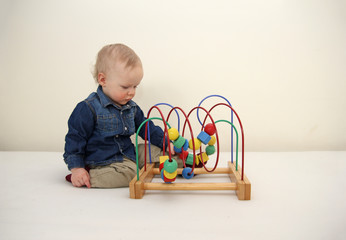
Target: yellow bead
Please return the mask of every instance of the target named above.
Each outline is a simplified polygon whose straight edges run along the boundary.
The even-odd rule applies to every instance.
[[[166,178],[168,179],[172,179],[176,178],[177,174],[177,171],[176,171],[172,173],[166,172],[168,171],[162,170],[165,172],[163,173]]]
[[[203,162],[205,162],[209,160],[209,159],[208,155],[204,152],[202,153]],[[200,163],[201,161],[202,163],[201,154],[198,154],[197,157]]]
[[[165,156],[161,156],[159,157],[160,161],[160,164],[164,163],[165,161],[169,159],[169,156],[167,155]]]
[[[172,128],[168,129],[169,140],[170,139],[171,141],[175,141],[179,136],[179,133],[177,129],[175,128]]]
[[[216,137],[213,135],[212,137],[211,135],[211,139],[208,143],[208,145],[214,145],[216,142]]]
[[[201,141],[199,139],[195,138],[194,137],[194,141],[195,149],[199,149],[201,145]],[[189,148],[193,150],[193,145],[192,138],[189,142]]]

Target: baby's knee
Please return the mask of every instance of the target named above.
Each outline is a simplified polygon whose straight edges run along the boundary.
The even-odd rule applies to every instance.
[[[130,182],[136,175],[136,165],[132,162],[120,163],[115,163],[108,166],[102,168],[92,169],[90,171],[90,179],[91,187],[96,188],[113,188],[128,187]]]

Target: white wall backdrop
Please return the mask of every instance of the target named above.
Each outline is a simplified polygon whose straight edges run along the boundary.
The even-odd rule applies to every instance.
[[[146,111],[156,102],[165,102],[181,107],[187,111],[196,106],[206,95],[219,94],[229,99],[239,114],[245,128],[245,151],[294,151],[317,150],[346,150],[346,2],[333,0],[300,1],[284,0],[259,1],[255,0],[236,1],[232,0],[221,1],[183,0],[172,1],[146,0],[119,1],[93,0],[0,0],[0,77],[1,81],[0,100],[1,113],[0,124],[0,150],[63,151],[68,117],[77,103],[87,97],[96,87],[90,72],[97,52],[104,44],[122,42],[133,48],[141,58],[144,65],[145,75],[134,100]],[[229,110],[223,109],[215,112],[213,118],[218,119],[228,118]],[[224,102],[213,98],[202,106],[209,108],[217,102]],[[227,142],[229,131],[221,131],[222,141]],[[222,150],[229,151],[229,144],[223,143]]]

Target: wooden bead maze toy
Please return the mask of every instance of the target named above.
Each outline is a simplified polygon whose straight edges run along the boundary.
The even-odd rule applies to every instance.
[[[171,191],[172,190],[185,190],[189,191],[196,190],[230,190],[235,191],[239,200],[251,200],[251,184],[244,172],[244,132],[240,118],[227,99],[219,95],[210,95],[203,99],[198,106],[194,108],[187,114],[179,107],[174,107],[166,103],[160,103],[153,106],[148,112],[147,119],[139,127],[136,134],[136,151],[137,175],[130,183],[130,198],[137,199],[142,199],[146,191],[151,190]],[[163,156],[160,156],[160,164],[158,169],[152,161],[149,155],[150,161],[148,164],[146,158],[147,142],[149,142],[149,153],[150,151],[150,135],[148,125],[148,121],[159,120],[163,122],[165,136],[163,142]],[[219,138],[216,123],[225,122],[231,124],[231,161],[227,161],[229,167],[217,168],[219,160]],[[174,183],[178,175],[182,175],[183,178],[192,180],[195,174],[227,174],[230,180],[226,182],[221,182],[200,183],[196,182],[180,183]],[[144,167],[140,170],[138,166],[138,136],[140,129],[145,125],[145,154]],[[231,111],[231,121],[223,120],[214,121],[210,113],[218,106],[228,107]],[[183,168],[178,168],[177,161],[172,158],[169,146],[168,155],[165,155],[165,140],[167,136],[173,142],[175,151],[183,163]],[[200,132],[195,138],[193,133],[190,121],[190,114],[197,109],[197,118],[202,127]],[[200,105],[209,97],[219,97],[224,99],[227,103],[219,103],[215,105],[208,111]],[[241,168],[238,164],[238,147],[239,139],[238,132],[233,123],[233,113],[235,114],[239,124],[241,132],[242,155]],[[171,127],[168,121],[173,111],[176,112],[178,119],[178,129]],[[215,165],[211,170],[206,167],[209,156],[216,153],[216,161]],[[166,120],[158,105],[166,105],[172,108],[169,112]],[[236,134],[236,162],[233,161],[233,129]],[[185,119],[183,127],[182,134],[179,133],[180,121],[178,110],[184,115]],[[155,175],[160,175],[163,181],[163,183],[151,182]],[[191,136],[190,141],[184,137],[186,125],[188,126]],[[149,118],[150,114],[154,108],[162,116]],[[206,115],[203,122],[199,119],[199,110],[205,111]],[[204,153],[202,150],[202,145],[206,145]],[[211,123],[206,124],[208,118]],[[199,148],[199,153],[196,152]]]

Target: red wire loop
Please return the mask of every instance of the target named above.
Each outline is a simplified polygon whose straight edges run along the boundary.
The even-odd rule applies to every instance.
[[[187,123],[189,128],[193,147],[195,146],[194,137],[191,125],[189,118],[192,112],[197,109],[201,109],[206,112],[207,115],[204,120],[202,126],[201,130],[203,130],[206,121],[208,117],[209,117],[216,131],[215,132],[217,147],[217,154],[215,166],[210,170],[206,167],[203,160],[202,151],[202,147],[200,147],[200,151],[201,161],[203,166],[207,172],[213,172],[216,168],[218,164],[219,158],[219,141],[218,132],[214,121],[210,113],[215,107],[222,105],[229,107],[235,114],[238,120],[241,129],[242,139],[242,168],[241,179],[244,180],[244,133],[242,124],[240,119],[236,111],[229,105],[225,103],[219,103],[215,105],[208,111],[204,108],[199,106],[194,108],[186,115],[183,109],[179,107],[175,107],[171,109],[167,116],[167,123],[169,119],[172,112],[176,109],[180,110],[183,114],[185,118],[182,133],[182,137],[184,137],[185,129]],[[161,116],[164,126],[163,152],[163,155],[165,155],[165,144],[166,136],[168,136],[168,132],[167,125],[166,121],[159,107],[154,106],[149,109],[147,118],[149,118],[151,112],[154,108],[158,110]],[[146,165],[147,161],[146,157],[147,151],[147,130],[149,122],[146,123],[145,132],[145,172],[146,170]],[[195,147],[193,149],[193,164],[192,169],[190,173],[194,171],[196,160],[196,151]],[[171,159],[171,150],[169,146],[168,150],[169,154],[169,159]],[[186,167],[185,160],[184,158],[183,161],[184,167]]]
[[[229,107],[235,114],[237,118],[241,129],[242,139],[242,167],[241,180],[244,180],[244,163],[245,165],[244,158],[244,133],[242,124],[238,114],[237,113],[231,106],[225,103],[219,103],[215,105],[208,111],[210,112],[216,107],[222,105]]]

